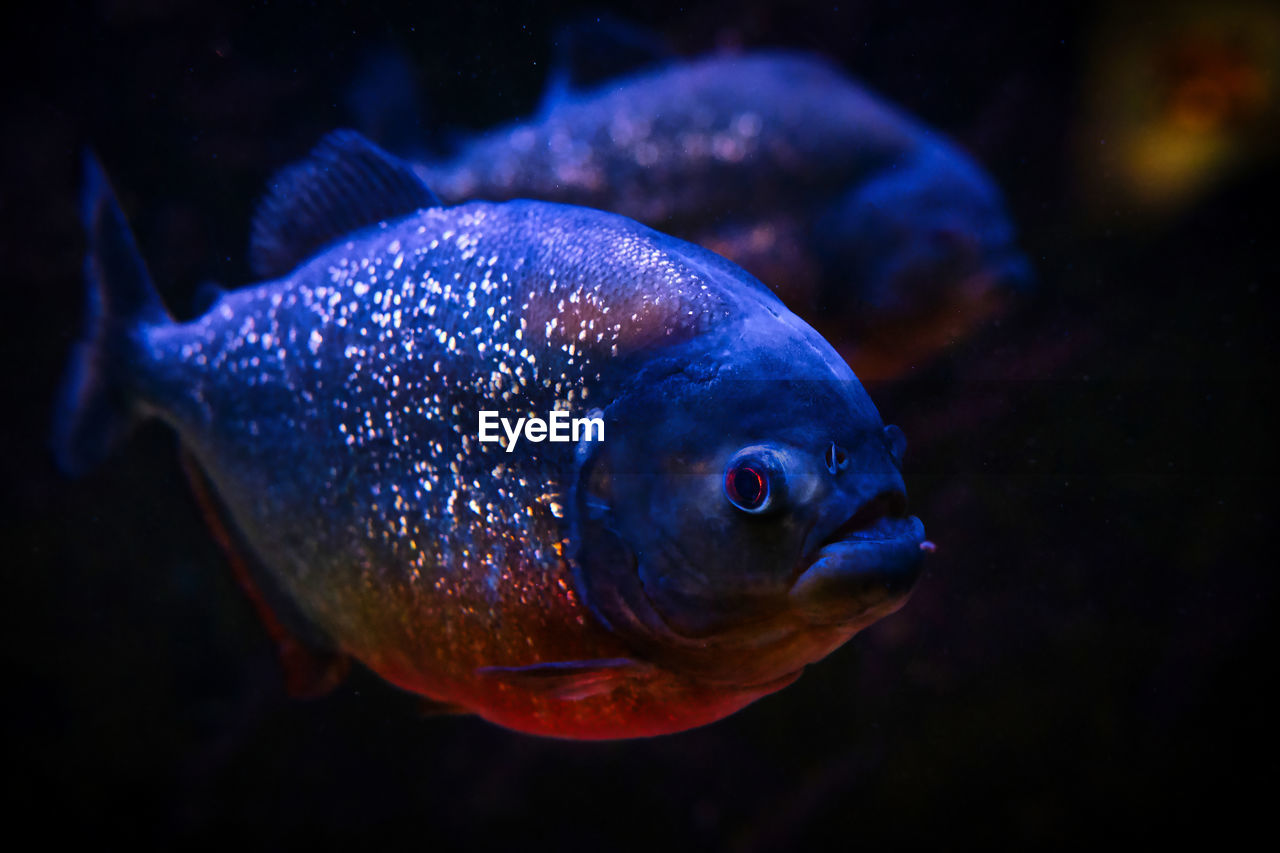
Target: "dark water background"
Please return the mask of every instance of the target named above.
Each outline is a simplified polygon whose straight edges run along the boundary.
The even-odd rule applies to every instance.
[[[585,744],[533,739],[466,718],[422,719],[413,700],[359,673],[331,698],[301,703],[284,697],[272,650],[233,583],[187,492],[171,434],[150,426],[94,475],[73,483],[55,473],[46,450],[51,397],[80,321],[82,240],[75,210],[78,148],[92,141],[113,178],[165,300],[182,313],[200,281],[246,282],[244,250],[251,207],[271,172],[353,117],[340,96],[372,51],[391,44],[411,58],[432,133],[485,127],[534,109],[546,75],[554,26],[589,6],[462,4],[258,4],[239,7],[123,0],[83,5],[47,2],[5,14],[0,265],[4,278],[4,637],[6,829],[31,821],[52,835],[87,828],[100,840],[182,841],[241,836],[259,844],[396,839],[435,850],[469,843],[555,849],[784,848],[836,838],[843,846],[988,838],[1088,841],[1120,830],[1148,839],[1201,830],[1223,839],[1264,818],[1275,799],[1272,513],[1265,508],[1277,474],[1274,425],[1277,166],[1264,158],[1154,223],[1121,199],[1088,212],[1080,202],[1078,133],[1102,6],[917,2],[887,4],[629,3],[611,7],[691,55],[725,44],[794,46],[818,51],[973,150],[1003,187],[1041,280],[1040,293],[1016,314],[910,379],[870,389],[882,412],[913,440],[906,473],[914,508],[940,546],[910,604],[807,672],[797,684],[709,728],[647,741]]]

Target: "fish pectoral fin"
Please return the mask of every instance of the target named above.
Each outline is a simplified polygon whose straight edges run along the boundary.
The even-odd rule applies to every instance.
[[[303,639],[301,615],[280,612],[288,607],[281,594],[274,595],[264,584],[267,574],[230,524],[227,513],[192,455],[184,451],[181,457],[196,502],[202,512],[211,533],[229,563],[236,581],[248,599],[276,649],[283,674],[286,691],[292,698],[315,698],[329,693],[345,678],[350,666],[349,658],[343,654],[321,649],[318,642],[308,642]]]
[[[407,162],[388,154],[353,130],[335,130],[324,137],[307,158],[280,171],[270,183],[270,190],[260,203],[253,219],[249,260],[255,274],[265,278],[283,276],[321,248],[357,230],[411,214],[421,209],[440,206],[441,202]]]
[[[546,662],[522,666],[490,666],[477,668],[476,674],[484,678],[495,679],[522,689],[546,694],[564,700],[578,700],[610,692],[626,681],[644,679],[653,674],[654,667],[629,658],[608,658]]]

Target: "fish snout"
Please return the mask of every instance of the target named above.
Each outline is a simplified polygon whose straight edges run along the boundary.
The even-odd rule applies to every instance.
[[[1036,281],[1032,266],[1027,258],[1020,253],[1012,252],[995,265],[992,276],[993,280],[993,286],[1001,291],[1015,293],[1027,293],[1034,289]]]
[[[931,550],[931,543],[925,542],[923,525],[918,518],[906,515],[906,499],[900,492],[887,492],[869,501],[822,542],[809,565],[795,581],[789,594],[791,605],[809,624],[824,626],[845,625],[858,629],[897,609],[903,604],[918,578],[924,554]]]

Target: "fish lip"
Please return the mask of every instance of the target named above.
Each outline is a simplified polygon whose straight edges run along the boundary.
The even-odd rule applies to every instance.
[[[880,517],[871,525],[840,535],[834,534],[821,544],[793,583],[793,589],[817,564],[825,559],[844,556],[870,557],[877,553],[884,553],[886,547],[891,547],[893,552],[885,557],[900,557],[896,549],[905,549],[911,553],[920,552],[925,539],[923,523],[916,516]],[[837,532],[847,527],[847,522]]]
[[[792,606],[808,624],[818,626],[851,626],[856,630],[895,610],[903,604],[914,585],[923,554],[924,528],[920,519],[905,514],[905,496],[898,492],[888,492],[871,500],[831,532],[814,550],[791,585],[789,595]]]
[[[885,491],[865,503],[852,515],[837,527],[823,540],[817,546],[816,550],[818,554],[827,546],[851,539],[874,541],[887,538],[894,538],[892,531],[887,531],[885,521],[906,518],[906,495],[899,491]]]
[[[923,524],[916,516],[882,517],[871,526],[854,531],[841,538],[830,538],[822,543],[800,577],[804,576],[816,563],[826,558],[842,554],[867,552],[882,549],[884,545],[903,546],[919,552],[925,540]]]

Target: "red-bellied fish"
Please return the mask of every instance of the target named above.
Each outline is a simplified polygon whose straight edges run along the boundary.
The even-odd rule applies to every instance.
[[[906,514],[901,432],[885,425],[854,374],[833,349],[754,278],[717,255],[614,214],[538,201],[442,205],[410,168],[351,132],[335,132],[306,160],[280,173],[256,220],[252,250],[262,282],[227,293],[195,321],[176,323],[162,306],[102,172],[89,158],[85,204],[91,301],[87,332],[72,360],[57,441],[63,467],[83,471],[141,418],[170,423],[203,473],[277,618],[335,655],[354,658],[394,685],[520,731],[571,738],[618,738],[672,732],[711,722],[783,686],[865,626],[902,605],[926,547],[920,521]],[[580,434],[552,441],[558,411],[586,423]],[[481,412],[507,421],[482,441]],[[506,428],[524,422],[518,441]]]

